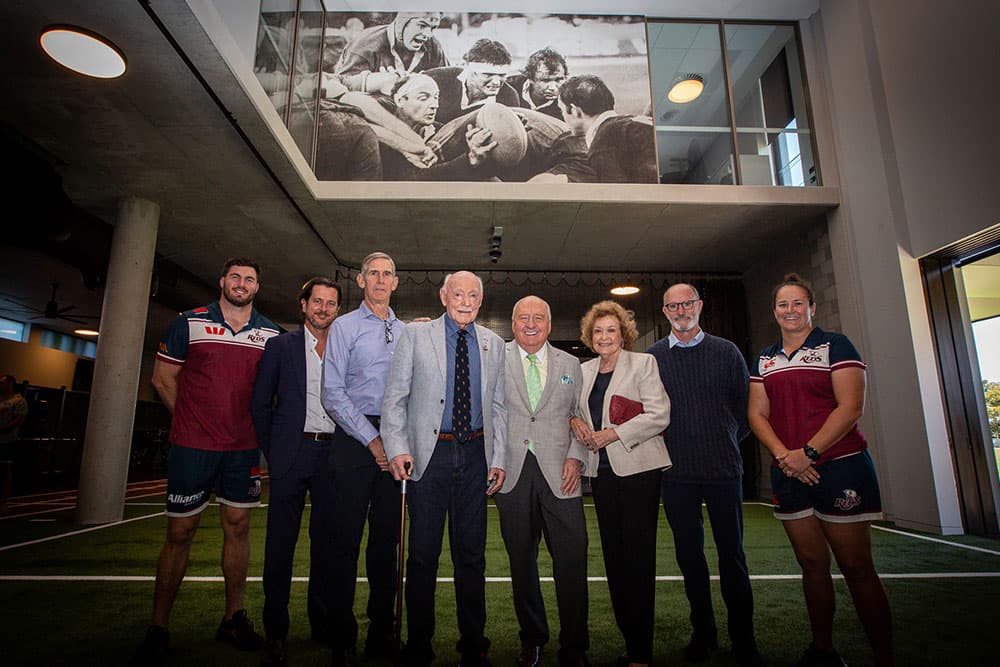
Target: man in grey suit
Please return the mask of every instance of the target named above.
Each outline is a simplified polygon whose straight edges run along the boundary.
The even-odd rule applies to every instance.
[[[483,283],[475,274],[463,271],[447,275],[439,294],[446,313],[433,321],[409,324],[403,330],[397,342],[384,393],[380,431],[392,474],[398,480],[410,480],[408,505],[411,525],[406,573],[407,643],[403,658],[406,665],[429,665],[435,657],[432,645],[434,631],[436,578],[446,517],[454,571],[461,665],[481,667],[489,664],[486,655],[490,642],[485,636],[485,558],[487,497],[503,486],[506,443],[506,414],[504,406],[504,341],[494,333],[474,323],[483,299]]]
[[[506,344],[505,381],[508,444],[505,482],[495,500],[500,512],[500,527],[510,561],[515,609],[520,626],[521,649],[516,662],[521,667],[535,667],[541,660],[542,648],[550,636],[539,580],[537,561],[539,543],[543,532],[553,561],[553,570],[560,621],[559,665],[587,665],[588,632],[587,535],[579,477],[587,457],[586,449],[574,437],[568,423],[577,408],[582,380],[580,362],[573,356],[547,344],[551,328],[550,305],[536,296],[526,296],[515,304],[511,317],[515,341]]]

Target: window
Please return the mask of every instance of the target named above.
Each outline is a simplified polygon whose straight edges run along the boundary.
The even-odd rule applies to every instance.
[[[0,339],[5,339],[17,342],[27,342],[28,334],[30,330],[30,325],[20,322],[0,317]]]
[[[97,345],[95,341],[85,339],[75,336],[45,329],[41,329],[39,341],[41,346],[59,350],[80,356],[91,358],[96,357],[96,353]]]
[[[746,22],[650,20],[649,25],[650,56],[661,183],[775,185],[798,186],[819,184],[814,159],[798,40],[794,25]],[[705,85],[701,96],[681,104],[668,99],[669,90],[676,82],[695,76]]]

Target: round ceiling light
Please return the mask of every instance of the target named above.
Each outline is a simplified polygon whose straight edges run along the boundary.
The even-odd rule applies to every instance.
[[[680,104],[688,103],[698,98],[702,93],[704,89],[704,79],[701,75],[695,74],[684,74],[679,79],[671,88],[667,95],[668,100],[675,103]]]
[[[631,285],[623,285],[614,287],[610,290],[610,294],[617,296],[628,296],[636,294],[640,291],[639,287]]]
[[[75,26],[58,25],[45,28],[40,37],[40,45],[47,55],[63,66],[78,73],[97,78],[109,79],[121,76],[126,71],[126,60],[124,54],[113,44],[102,36]]]

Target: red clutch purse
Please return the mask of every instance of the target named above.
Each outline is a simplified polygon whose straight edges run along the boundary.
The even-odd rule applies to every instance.
[[[640,414],[645,413],[641,402],[632,400],[620,395],[613,395],[610,402],[609,411],[609,420],[612,425],[620,425],[630,420]]]

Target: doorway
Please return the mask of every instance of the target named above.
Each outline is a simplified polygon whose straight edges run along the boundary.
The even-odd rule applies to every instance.
[[[960,500],[965,531],[970,534],[1000,538],[997,503],[1000,498],[996,443],[1000,438],[1000,299],[1000,246],[987,251],[982,249],[957,257],[932,256],[921,260],[925,291],[934,340],[946,414],[950,446]],[[991,434],[990,412],[996,412],[998,439]],[[993,409],[988,406],[988,400],[997,403]]]

